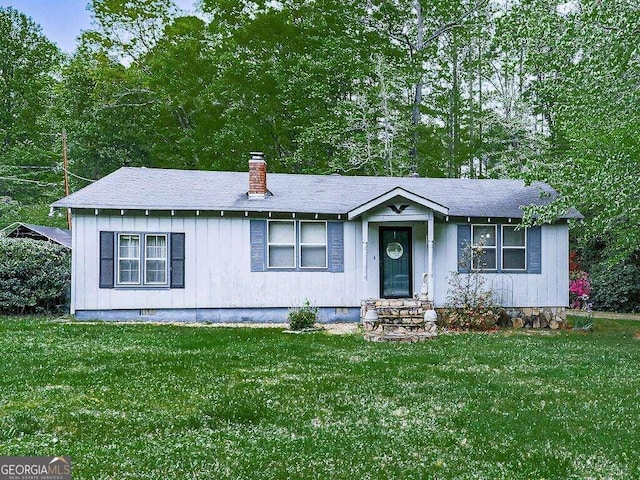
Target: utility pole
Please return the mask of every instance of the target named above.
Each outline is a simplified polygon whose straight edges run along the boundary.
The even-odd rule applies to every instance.
[[[69,191],[68,166],[67,153],[66,132],[64,129],[62,132],[62,154],[63,160],[64,182],[65,196],[68,196],[70,192]],[[67,208],[67,222],[68,228],[70,231],[72,227],[71,214],[70,208]]]

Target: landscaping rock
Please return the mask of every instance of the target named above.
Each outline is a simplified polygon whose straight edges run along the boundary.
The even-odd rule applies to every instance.
[[[515,329],[519,329],[524,327],[524,321],[522,318],[516,317],[517,318],[512,318],[511,321],[512,327]]]

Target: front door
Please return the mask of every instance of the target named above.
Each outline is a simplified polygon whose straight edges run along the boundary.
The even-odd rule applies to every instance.
[[[380,262],[380,291],[381,298],[408,298],[412,297],[412,257],[411,246],[412,232],[411,227],[380,227],[379,233],[380,243],[380,250],[379,254]]]

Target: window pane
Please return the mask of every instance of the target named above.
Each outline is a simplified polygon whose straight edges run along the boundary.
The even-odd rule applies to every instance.
[[[291,268],[295,267],[295,246],[269,246],[269,267],[275,267],[284,268],[286,267]]]
[[[484,254],[481,256],[474,256],[473,268],[477,269],[496,270],[496,249],[484,249]]]
[[[146,258],[162,259],[166,259],[167,253],[167,240],[166,236],[162,235],[146,235]]]
[[[118,252],[119,256],[118,265],[118,283],[140,284],[140,240],[139,235],[118,235]]]
[[[269,230],[268,239],[269,243],[284,243],[295,244],[295,237],[294,222],[269,222]]]
[[[120,235],[119,238],[119,256],[122,258],[139,258],[139,236],[135,235]]]
[[[146,260],[146,279],[147,283],[166,283],[166,260]]]
[[[139,260],[119,260],[119,283],[139,283]]]
[[[511,269],[516,270],[524,270],[526,265],[525,264],[525,249],[505,249],[503,255],[503,269],[507,270]]]
[[[503,243],[504,246],[525,246],[525,228],[520,229],[516,231],[516,227],[507,227],[505,226],[503,230],[503,236],[504,234]]]
[[[473,226],[473,242],[475,245],[482,244],[486,246],[496,246],[496,228],[494,225],[480,226]]]
[[[301,246],[301,267],[307,267],[326,268],[326,247],[322,246]]]
[[[301,243],[307,243],[326,244],[326,224],[318,222],[300,222],[301,234]]]

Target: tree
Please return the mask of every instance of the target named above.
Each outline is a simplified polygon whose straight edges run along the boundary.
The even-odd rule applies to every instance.
[[[53,89],[57,81],[55,76],[59,71],[62,56],[58,48],[44,37],[39,26],[23,14],[14,9],[0,7],[0,191],[4,197],[10,197],[19,202],[29,200],[44,194],[43,200],[56,198],[62,191],[62,183],[52,183],[61,178],[60,172],[52,174],[60,159],[60,142],[50,112],[53,101]],[[49,188],[59,184],[59,188]]]
[[[614,261],[623,259],[640,248],[640,178],[637,174],[640,155],[637,134],[640,129],[640,75],[638,67],[637,36],[640,31],[639,6],[629,2],[612,0],[602,2],[577,4],[569,12],[557,8],[537,20],[550,32],[556,32],[559,41],[554,45],[553,55],[547,54],[544,59],[546,75],[540,76],[534,87],[538,105],[549,120],[550,146],[544,155],[528,164],[530,177],[547,181],[557,188],[564,196],[548,210],[533,209],[530,213],[544,220],[553,218],[555,214],[571,205],[580,209],[587,218],[577,231],[582,246],[594,238],[602,238],[607,245],[606,257]],[[558,29],[559,22],[566,28]]]

